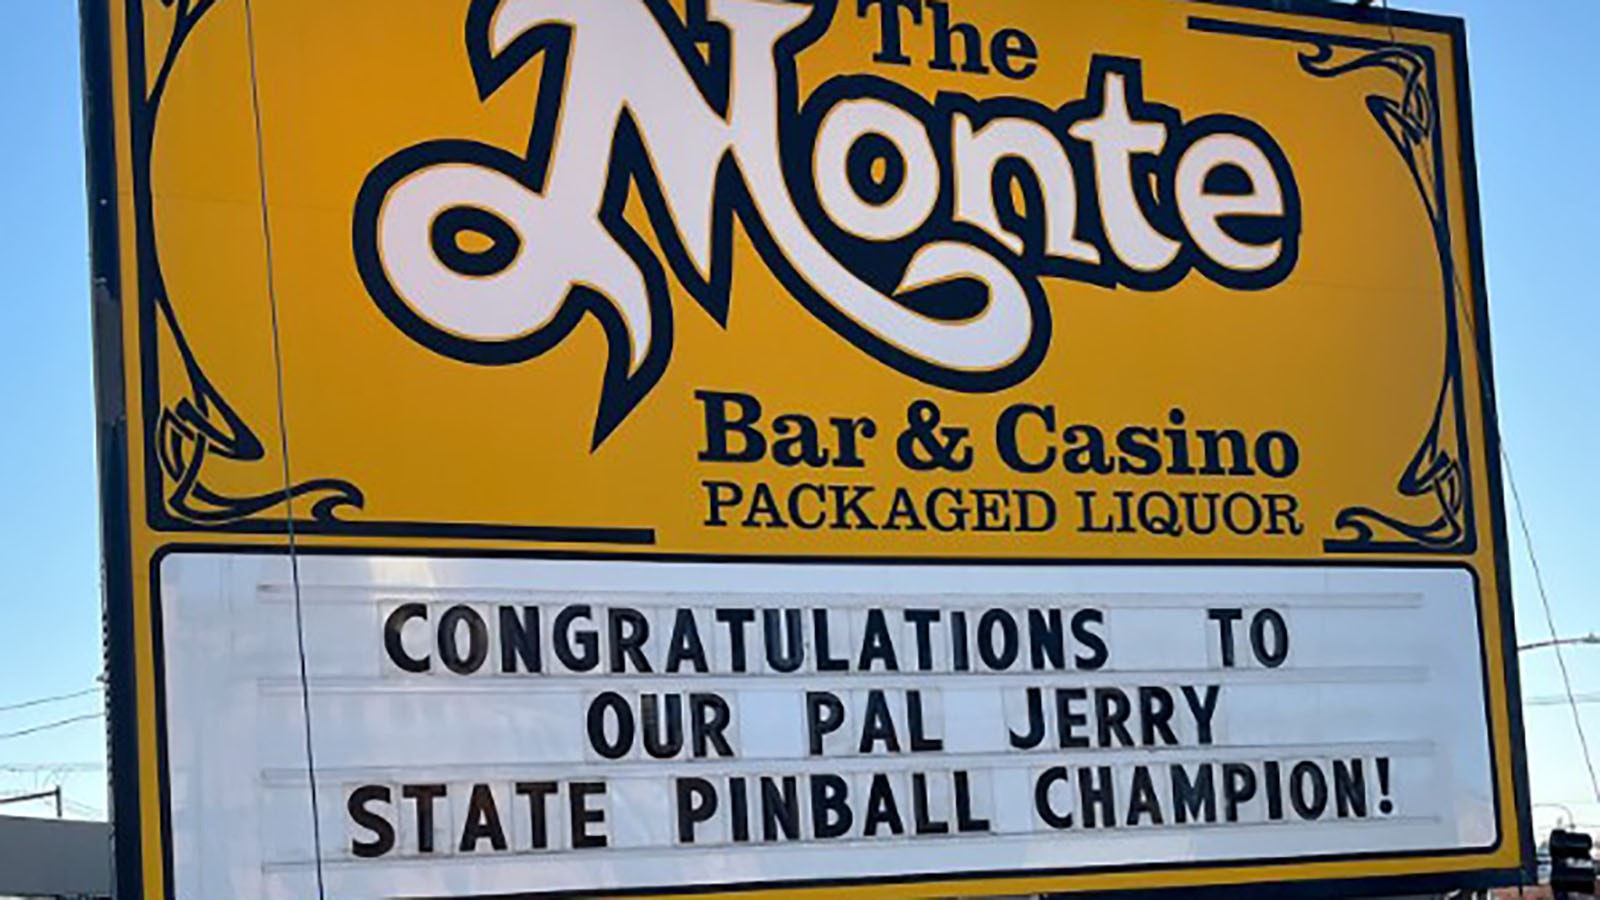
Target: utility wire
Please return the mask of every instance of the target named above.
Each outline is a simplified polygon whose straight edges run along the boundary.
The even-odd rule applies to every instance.
[[[1543,613],[1553,641],[1560,641],[1527,518],[1517,486],[1512,463],[1503,431],[1493,422],[1506,480],[1516,512],[1525,550],[1531,565]],[[1565,696],[1569,705],[1595,799],[1600,802],[1600,779],[1597,775],[1561,644],[1554,642],[1553,646],[1562,678]],[[1478,323],[1466,306],[1467,293],[1455,260],[1456,249],[1452,241],[1449,247],[1450,259],[1449,272],[1453,283],[1456,309],[1476,352],[1483,346],[1478,333]],[[1486,404],[1495,394],[1487,369],[1489,361],[1482,356],[1476,356],[1474,368],[1478,377],[1480,397]],[[1391,46],[1398,46],[1392,11],[1387,0],[1382,3]]]
[[[102,689],[99,686],[75,692],[46,697],[5,705],[0,705],[0,713],[4,713],[22,710],[65,701],[100,693]]]
[[[1539,599],[1562,680],[1564,696],[1569,707],[1595,800],[1600,801],[1600,781],[1595,766],[1557,628],[1527,519],[1525,506],[1522,502],[1504,432],[1494,422],[1497,441],[1506,481],[1516,513],[1525,551],[1531,566]],[[1458,270],[1452,265],[1457,309],[1476,350],[1481,347],[1477,330],[1477,322],[1468,312],[1465,302],[1466,293]],[[1495,394],[1486,369],[1487,360],[1479,356],[1475,366],[1478,377],[1480,394],[1486,400]]]
[[[1523,700],[1524,707],[1543,707],[1565,705],[1572,702],[1582,705],[1600,704],[1600,693],[1591,692],[1574,694],[1570,700],[1568,696],[1563,694],[1546,695],[1527,698]]]
[[[1552,638],[1556,637],[1553,621],[1531,541],[1522,506],[1517,494],[1511,461],[1507,452],[1503,433],[1497,423],[1492,423],[1500,450],[1507,481],[1516,504],[1529,558],[1533,560],[1536,578],[1547,621],[1550,625]],[[1560,645],[1554,645],[1566,686],[1566,693],[1571,706],[1592,787],[1600,800],[1600,781],[1596,775],[1576,703],[1572,701],[1572,692]],[[1448,248],[1451,256],[1450,271],[1454,283],[1456,307],[1476,350],[1482,346],[1478,339],[1476,322],[1465,307],[1465,292],[1458,269],[1454,264],[1455,246]],[[1475,359],[1481,401],[1485,403],[1496,394],[1486,370],[1487,360],[1481,357]],[[1381,0],[1390,44],[1397,47],[1398,42],[1389,0]],[[1524,897],[1523,884],[1517,886],[1519,900]]]
[[[64,727],[83,722],[99,719],[104,716],[104,712],[96,712],[62,719],[44,724],[10,732],[0,733],[0,740],[10,740]]]
[[[107,815],[107,811],[101,807],[76,801],[63,797],[63,802],[67,810],[77,815],[90,818],[105,819]]]
[[[1504,436],[1497,423],[1486,423],[1494,427],[1507,484],[1515,507],[1525,549],[1531,564],[1543,613],[1553,641],[1559,640],[1551,607],[1525,512],[1515,480],[1514,469]],[[1571,711],[1587,771],[1596,800],[1600,802],[1600,779],[1597,775],[1561,644],[1553,643],[1554,649],[1563,682],[1564,694]],[[1468,309],[1465,300],[1467,293],[1455,261],[1456,248],[1453,242],[1449,245],[1449,273],[1453,283],[1455,307],[1476,352],[1482,348],[1477,322]],[[1495,394],[1487,369],[1489,360],[1482,355],[1476,355],[1474,368],[1478,377],[1480,397],[1486,405]],[[1381,0],[1390,46],[1399,47],[1389,0]]]
[[[243,0],[256,145],[256,159],[266,270],[266,286],[271,314],[272,344],[277,393],[277,414],[279,429],[286,531],[293,592],[300,695],[303,718],[303,739],[310,800],[310,811],[317,897],[324,900],[326,896],[319,796],[312,724],[304,615],[294,508],[294,496],[285,390],[284,359],[275,273],[274,248],[268,199],[268,177],[265,159],[263,118],[252,0]]]
[[[1502,438],[1501,449],[1504,460],[1507,480],[1515,507],[1524,545],[1533,571],[1537,590],[1546,622],[1553,640],[1559,638],[1538,559],[1535,553],[1525,511],[1515,480],[1509,455]],[[1558,665],[1566,699],[1571,710],[1573,721],[1579,740],[1591,785],[1597,801],[1600,801],[1600,779],[1596,773],[1577,700],[1572,687],[1571,679],[1562,645],[1556,642],[1552,645]]]
[[[77,774],[104,771],[106,766],[103,762],[78,762],[46,763],[10,763],[0,764],[0,774],[23,774],[44,773]]]

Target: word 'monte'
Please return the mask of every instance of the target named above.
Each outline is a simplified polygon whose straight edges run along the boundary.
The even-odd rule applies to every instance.
[[[1040,280],[1053,277],[1155,292],[1196,273],[1231,289],[1254,290],[1278,284],[1295,266],[1300,228],[1299,196],[1285,155],[1262,126],[1216,112],[1185,120],[1177,110],[1145,100],[1140,60],[1106,56],[1090,59],[1084,95],[1054,106],[1013,96],[977,97],[947,89],[931,97],[878,74],[835,74],[801,97],[800,56],[846,16],[834,4],[709,0],[686,21],[645,0],[478,0],[469,13],[468,50],[481,93],[487,99],[536,59],[545,61],[529,144],[518,152],[466,140],[438,140],[411,147],[385,160],[369,176],[356,208],[355,248],[367,288],[393,323],[432,351],[479,365],[507,365],[545,354],[590,313],[602,323],[611,349],[595,442],[599,444],[643,398],[665,370],[673,331],[669,284],[673,280],[721,322],[728,316],[735,219],[785,290],[830,328],[875,358],[926,383],[964,391],[995,391],[1018,383],[1035,371],[1049,345],[1052,316]],[[985,65],[959,68],[946,78],[1009,85],[1044,68],[1018,62],[1034,42],[1018,31],[999,36],[989,58],[1006,80],[981,80]],[[879,53],[861,67],[897,73],[898,31],[875,20],[849,24],[879,38]],[[647,241],[626,210],[634,195],[642,201],[655,241]],[[861,15],[881,18],[884,10],[865,4]]]

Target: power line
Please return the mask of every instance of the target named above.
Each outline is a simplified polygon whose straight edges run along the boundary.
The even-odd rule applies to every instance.
[[[1524,707],[1540,707],[1566,705],[1569,701],[1567,696],[1558,694],[1533,697],[1524,699],[1523,703]],[[1571,701],[1581,705],[1600,704],[1600,693],[1594,692],[1574,694]]]
[[[1600,802],[1600,779],[1596,773],[1577,700],[1572,687],[1570,675],[1558,634],[1539,563],[1534,547],[1524,508],[1514,476],[1511,460],[1502,435],[1500,446],[1506,476],[1527,555],[1534,575],[1536,588],[1553,643],[1551,647],[1554,651],[1563,684],[1564,693],[1570,709],[1591,784],[1596,800]]]
[[[0,733],[0,740],[9,740],[60,728],[83,722],[102,718],[104,714],[100,712],[97,712],[63,719],[11,732]]]
[[[99,693],[102,689],[98,686],[70,693],[51,696],[5,705],[0,705],[0,713],[4,713],[22,710],[66,701]]]
[[[1548,645],[1554,649],[1562,678],[1565,696],[1571,711],[1595,799],[1600,802],[1600,779],[1597,775],[1563,653],[1562,642],[1557,631],[1526,515],[1516,484],[1513,467],[1503,432],[1497,421],[1487,420],[1486,424],[1497,439],[1506,482],[1510,489],[1526,551],[1534,573],[1536,586],[1551,639]],[[1467,333],[1472,337],[1474,351],[1481,351],[1484,346],[1476,320],[1467,306],[1467,293],[1459,268],[1455,263],[1456,249],[1452,241],[1448,246],[1447,272],[1453,292],[1454,307]],[[1481,401],[1487,406],[1496,394],[1488,369],[1492,363],[1487,354],[1478,352],[1474,361]],[[1388,0],[1383,0],[1382,5],[1391,49],[1399,46]],[[1475,293],[1480,285],[1474,283]]]
[[[1515,478],[1514,469],[1503,431],[1498,422],[1486,418],[1486,424],[1497,440],[1500,458],[1517,516],[1524,546],[1534,574],[1536,587],[1550,635],[1549,646],[1554,650],[1562,678],[1565,696],[1570,709],[1594,795],[1600,802],[1600,779],[1597,775],[1563,652],[1562,641],[1556,628],[1546,588]],[[1475,353],[1474,366],[1481,401],[1487,406],[1497,394],[1488,369],[1492,363],[1487,354],[1481,353],[1484,345],[1477,320],[1467,306],[1467,290],[1455,261],[1456,248],[1452,242],[1447,249],[1450,257],[1447,268],[1453,293],[1454,308],[1472,341]],[[1398,46],[1388,0],[1382,0],[1392,48]],[[1475,293],[1480,286],[1475,282],[1473,286]]]
[[[1486,417],[1486,424],[1497,440],[1506,481],[1510,489],[1526,551],[1534,573],[1536,585],[1551,639],[1547,645],[1554,649],[1562,677],[1565,697],[1571,710],[1594,796],[1600,802],[1600,779],[1597,775],[1563,653],[1562,642],[1557,631],[1525,512],[1516,484],[1513,467],[1504,434],[1497,422]],[[1484,345],[1477,320],[1467,306],[1467,291],[1456,262],[1456,247],[1452,241],[1447,246],[1448,258],[1445,268],[1450,281],[1447,288],[1453,288],[1453,307],[1471,340],[1475,352],[1474,367],[1481,401],[1486,411],[1496,394],[1489,371],[1491,360],[1482,352]],[[1400,47],[1388,0],[1383,0],[1382,5],[1391,49]],[[1476,299],[1479,284],[1475,282],[1473,295]],[[1439,126],[1436,119],[1431,125]]]
[[[17,774],[48,773],[77,774],[104,771],[107,766],[102,762],[81,761],[54,763],[45,762],[35,763],[10,763],[0,764],[0,774]]]
[[[1594,795],[1600,802],[1600,777],[1596,773],[1581,715],[1574,694],[1563,648],[1564,643],[1557,630],[1539,562],[1516,481],[1505,435],[1498,422],[1488,422],[1497,440],[1501,461],[1523,539],[1523,544],[1535,578],[1535,584],[1550,636],[1549,642],[1538,642],[1537,646],[1547,646],[1554,650],[1562,678],[1564,693],[1570,709]],[[1468,334],[1472,337],[1475,351],[1482,348],[1477,322],[1466,305],[1466,290],[1458,268],[1452,264],[1449,268],[1454,292],[1455,307]],[[1496,393],[1487,368],[1490,362],[1485,355],[1477,355],[1474,366],[1482,400],[1487,403]],[[1394,42],[1391,20],[1391,44]],[[1453,245],[1450,250],[1452,257],[1455,251]],[[1384,0],[1386,12],[1389,4]]]
[[[319,900],[326,899],[320,802],[314,741],[304,614],[295,512],[288,418],[285,394],[285,365],[274,256],[274,245],[269,203],[260,81],[258,70],[252,0],[244,0],[245,35],[249,59],[249,72],[261,217],[266,268],[266,287],[271,315],[272,347],[277,393],[277,413],[282,460],[284,519],[292,583],[305,758],[309,790],[311,834],[315,865],[315,881]]]
[[[104,819],[107,811],[95,805],[76,801],[63,797],[63,802],[67,810],[79,816]]]

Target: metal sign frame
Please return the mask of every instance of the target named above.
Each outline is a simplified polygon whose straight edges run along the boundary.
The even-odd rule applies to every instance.
[[[81,0],[98,426],[105,592],[105,628],[117,896],[149,896],[152,884],[173,892],[162,673],[162,629],[156,593],[162,558],[173,552],[278,552],[279,546],[230,542],[238,534],[285,536],[283,529],[248,523],[169,534],[168,543],[142,562],[134,553],[134,517],[148,513],[159,529],[161,509],[136,510],[129,478],[130,428],[145,427],[128,419],[129,371],[125,347],[152,337],[124,334],[127,304],[146,305],[149,286],[128,282],[128,276],[148,277],[128,253],[143,253],[150,236],[137,185],[126,183],[139,144],[118,131],[131,118],[139,129],[133,98],[118,92],[131,76],[115,64],[136,65],[119,54],[139,33],[117,34],[114,23],[140,14],[140,0]],[[1117,898],[1174,895],[1224,898],[1313,898],[1493,887],[1531,879],[1535,862],[1520,706],[1510,701],[1494,739],[1513,748],[1509,760],[1496,753],[1493,762],[1511,766],[1512,795],[1495,799],[1515,805],[1519,827],[1508,837],[1520,862],[1457,872],[1404,873],[1404,865],[1383,866],[1383,875],[1240,884],[1284,868],[1314,872],[1337,858],[1298,863],[1265,860],[1253,874],[1251,861],[1142,867],[1119,882]],[[1307,0],[1200,0],[1194,4],[1194,27],[1264,33],[1272,29],[1229,22],[1229,12],[1246,10],[1292,13],[1304,30],[1283,30],[1279,37],[1304,41],[1319,21],[1397,27],[1447,35],[1453,49],[1454,101],[1459,112],[1464,209],[1469,269],[1458,274],[1470,285],[1473,302],[1467,349],[1481,366],[1484,434],[1476,436],[1490,461],[1500,456],[1491,359],[1464,25],[1455,18]],[[682,554],[624,551],[450,549],[432,541],[463,538],[540,541],[565,538],[536,529],[474,529],[468,526],[389,522],[362,531],[331,522],[292,527],[288,538],[346,538],[346,544],[304,543],[293,551],[308,556],[366,552],[550,559],[776,562],[821,566],[864,561],[859,558]],[[1484,670],[1485,684],[1497,682],[1504,697],[1520,697],[1501,474],[1492,463],[1482,472],[1492,501],[1488,513],[1499,603],[1504,671]],[[966,877],[944,875],[871,880],[739,885],[685,889],[684,894],[788,888],[859,888],[861,896],[876,886],[924,883],[962,892],[1050,890],[1054,872],[1029,871]],[[1144,889],[1144,876],[1165,870],[1222,869],[1224,883]],[[1371,530],[1354,526],[1354,542],[1371,551],[1401,555],[1421,548],[1377,541]],[[960,565],[1061,564],[1062,560],[962,559]],[[612,545],[634,543],[632,533],[610,532],[589,536]],[[388,545],[374,552],[366,538],[414,541],[409,549]],[[869,561],[890,566],[929,563],[928,559],[884,557]],[[1143,564],[1172,565],[1172,560],[1150,559]],[[1474,517],[1468,496],[1466,518]]]

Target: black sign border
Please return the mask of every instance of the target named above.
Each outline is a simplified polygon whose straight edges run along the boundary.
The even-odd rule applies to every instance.
[[[118,165],[110,4],[122,2],[131,24],[140,10],[139,0],[79,0],[81,27],[98,455],[100,477],[108,727],[116,894],[127,898],[144,895],[144,867],[138,698],[135,575],[132,548],[132,515],[124,353],[123,304],[129,300],[122,277]],[[1474,133],[1464,23],[1456,17],[1337,4],[1323,0],[1188,0],[1213,7],[1266,11],[1374,26],[1393,26],[1445,34],[1451,39],[1471,270],[1475,348],[1482,375],[1483,423],[1500,612],[1513,786],[1521,836],[1521,868],[1324,881],[1120,891],[1104,895],[1118,898],[1184,896],[1206,898],[1323,898],[1464,888],[1475,889],[1533,882],[1536,869],[1520,695],[1503,488],[1497,461],[1500,457],[1499,422],[1493,383]],[[530,529],[459,526],[429,532],[435,537],[647,544],[654,538],[648,529],[601,530],[599,534],[535,527]],[[158,755],[165,876],[168,898],[172,897],[171,838],[167,791],[159,622],[153,639],[157,674]],[[367,536],[419,537],[418,526],[397,523]],[[557,554],[523,554],[548,558],[629,558],[630,554]],[[1248,561],[1252,565],[1338,564],[1335,560],[1297,561]],[[160,604],[151,578],[150,615],[158,617]],[[1157,564],[1226,564],[1215,561],[1153,561]],[[228,531],[270,535],[272,529],[232,528]],[[851,564],[885,563],[889,560],[851,557]],[[300,548],[300,552],[339,552],[335,548]],[[152,503],[160,504],[160,491],[146,491]],[[232,552],[250,552],[250,547],[227,547]],[[695,893],[738,889],[719,886]],[[299,533],[320,533],[315,524]],[[758,557],[737,557],[738,561],[763,561]],[[374,552],[349,547],[345,552]]]

